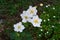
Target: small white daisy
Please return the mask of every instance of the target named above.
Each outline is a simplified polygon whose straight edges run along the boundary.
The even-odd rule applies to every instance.
[[[45,6],[47,7],[45,8],[47,8],[51,5],[49,4]]]
[[[42,31],[43,31],[43,29],[39,29]]]
[[[53,24],[52,27],[55,27]]]
[[[55,10],[55,7],[53,7],[53,10]]]
[[[30,13],[28,14],[32,16],[37,14],[37,10],[36,7],[29,6],[29,10],[28,8],[27,12]]]
[[[34,18],[30,20],[34,27],[40,27],[40,25],[42,21],[42,19],[40,19],[37,15],[32,17]]]
[[[46,5],[46,8],[48,8],[48,5]]]
[[[50,21],[50,19],[47,20]]]
[[[43,21],[46,22],[45,18]]]
[[[41,34],[38,35],[41,37]]]
[[[54,19],[56,16],[53,16]]]
[[[20,15],[22,19],[22,22],[26,23],[30,18],[31,17],[26,11],[22,11],[24,12]]]
[[[48,30],[47,33],[49,33]]]
[[[14,24],[14,31],[21,32],[26,28],[21,24],[23,23],[20,22],[16,24]]]

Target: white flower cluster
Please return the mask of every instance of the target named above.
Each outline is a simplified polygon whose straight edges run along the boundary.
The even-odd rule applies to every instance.
[[[24,12],[20,15],[22,19],[22,22],[26,23],[27,22],[33,23],[31,24],[35,27],[40,27],[40,25],[42,21],[43,20],[39,18],[37,14],[37,10],[36,7],[29,6],[29,10],[28,8],[27,11],[22,11]],[[18,31],[21,32],[26,28],[21,24],[23,23],[20,22],[14,25],[14,30],[18,32]]]

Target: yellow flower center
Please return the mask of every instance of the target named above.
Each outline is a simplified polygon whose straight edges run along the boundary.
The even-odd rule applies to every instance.
[[[25,19],[28,19],[27,15],[26,17],[25,15]]]
[[[35,24],[39,22],[38,21],[36,18],[34,21]]]
[[[18,26],[18,29],[22,28],[20,27],[22,26]]]
[[[33,14],[34,12],[34,10],[30,10],[30,13]]]

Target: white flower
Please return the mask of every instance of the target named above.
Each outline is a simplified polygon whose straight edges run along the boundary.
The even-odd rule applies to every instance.
[[[43,6],[43,3],[40,3],[40,6]]]
[[[22,19],[22,22],[26,23],[30,18],[31,17],[26,11],[22,11],[24,12],[20,15]]]
[[[42,31],[43,31],[43,29],[39,29]]]
[[[29,10],[28,8],[27,12],[30,13],[28,14],[32,16],[37,14],[37,10],[36,7],[29,6]]]
[[[42,21],[42,19],[40,19],[37,15],[32,17],[34,18],[30,20],[34,27],[40,27],[40,25]]]
[[[55,27],[53,24],[52,27]]]
[[[49,5],[46,5],[46,9],[48,6]]]
[[[54,19],[56,16],[53,16]]]
[[[41,34],[38,35],[41,36]]]
[[[23,23],[20,22],[16,24],[14,24],[14,31],[21,32],[26,28],[21,24]]]
[[[47,33],[49,33],[48,30]]]
[[[46,20],[42,20],[45,22],[46,22]]]
[[[50,4],[49,4],[45,6],[47,7],[46,8],[50,6]]]
[[[47,20],[50,21],[50,19]]]
[[[53,7],[53,10],[55,10],[55,7]]]

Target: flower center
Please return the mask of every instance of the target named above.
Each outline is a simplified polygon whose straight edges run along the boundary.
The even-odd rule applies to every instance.
[[[25,15],[25,19],[28,19],[27,15],[26,17]]]
[[[33,14],[34,12],[34,10],[30,10],[30,14]]]
[[[39,22],[38,21],[36,18],[34,21],[35,24]]]
[[[22,26],[18,26],[18,29],[22,28],[20,27]]]

